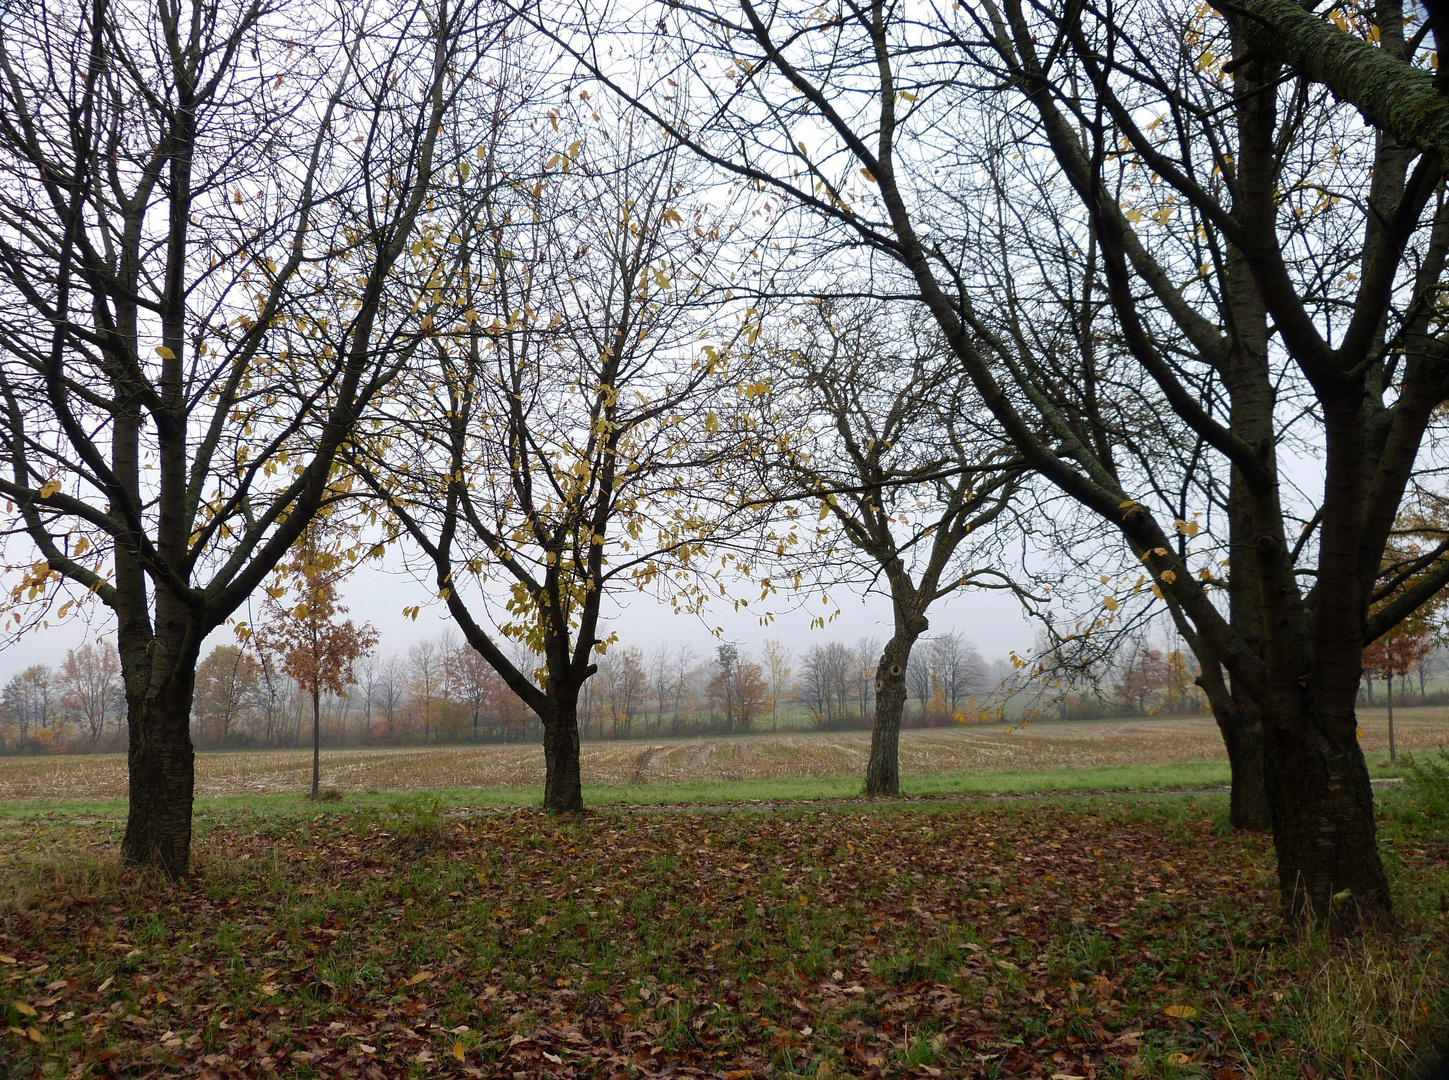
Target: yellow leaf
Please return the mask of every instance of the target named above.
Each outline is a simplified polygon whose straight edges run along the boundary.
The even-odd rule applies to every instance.
[[[1177,1065],[1185,1065],[1191,1062],[1191,1058],[1187,1053],[1177,1052],[1168,1056],[1167,1060],[1170,1064]]]
[[[876,183],[876,179],[872,172],[868,169],[863,167],[859,171],[863,178],[872,183]]]
[[[1356,728],[1356,737],[1361,740],[1364,736],[1364,732],[1361,726]]]
[[[1159,585],[1153,584],[1151,587],[1151,591],[1154,596],[1159,599],[1164,599],[1164,595]]]
[[[1163,1008],[1163,1012],[1168,1016],[1177,1019],[1188,1019],[1197,1015],[1197,1011],[1194,1007],[1186,1005],[1170,1005]]]
[[[460,1062],[464,1061],[466,1056],[466,1051],[461,1041],[453,1043],[452,1054],[455,1059]]]
[[[1114,611],[1118,610],[1119,606],[1118,602],[1112,596],[1108,596],[1103,599],[1103,607],[1110,611]]]
[[[407,981],[407,985],[417,985],[431,978],[433,973],[427,971],[420,971]]]
[[[901,91],[899,96],[903,99],[909,101],[913,101],[917,100],[917,96],[915,93],[908,91]]]
[[[1163,582],[1170,585],[1176,581],[1176,573],[1168,569],[1161,574],[1161,578]]]
[[[717,413],[710,409],[706,414],[704,427],[706,431],[712,433],[718,431],[720,425]]]
[[[548,158],[544,163],[544,168],[547,169],[555,167],[559,163],[561,159],[559,154],[555,153]]]
[[[1143,217],[1142,212],[1134,208],[1126,211],[1125,216],[1127,221],[1134,224],[1140,222]]]
[[[40,489],[39,494],[42,499],[50,497],[60,490],[61,485],[58,480],[52,479],[43,484]]]
[[[468,180],[471,170],[470,164],[465,159],[459,163],[459,174],[460,180],[465,182]]]
[[[163,359],[168,360],[173,360],[177,358],[175,354],[168,346],[158,346],[155,350],[156,354]]]
[[[13,1005],[17,1012],[24,1016],[33,1017],[37,1015],[37,1010],[26,1002],[18,1000],[14,1000]]]

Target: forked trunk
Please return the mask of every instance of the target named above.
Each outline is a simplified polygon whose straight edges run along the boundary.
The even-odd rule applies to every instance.
[[[899,794],[899,733],[906,695],[905,670],[916,635],[899,631],[886,645],[877,669],[875,684],[876,693],[875,714],[870,755],[867,768],[865,792],[867,796],[893,796]]]
[[[1333,740],[1316,721],[1306,695],[1295,716],[1284,723],[1266,724],[1265,785],[1270,806],[1284,916],[1293,921],[1317,921],[1338,932],[1363,924],[1392,923],[1391,895],[1377,848],[1372,788],[1364,757],[1351,727],[1347,738]]]
[[[580,764],[580,742],[576,709],[555,708],[551,715],[543,718],[543,736],[546,771],[544,798],[544,808],[554,812],[576,812],[583,809]]]
[[[195,648],[184,648],[167,657],[159,638],[152,641],[150,665],[156,673],[151,679],[128,681],[128,758],[129,802],[128,819],[120,850],[125,862],[158,869],[174,880],[182,877],[188,872],[194,790],[194,751],[190,733],[190,719],[195,677]],[[143,683],[136,693],[130,689],[137,683]]]

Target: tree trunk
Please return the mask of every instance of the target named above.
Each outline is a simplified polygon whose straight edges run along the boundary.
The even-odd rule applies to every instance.
[[[1392,690],[1392,678],[1390,675],[1387,703],[1387,713],[1390,763],[1396,763],[1396,751],[1394,726]]]
[[[1365,761],[1355,736],[1336,741],[1326,734],[1305,694],[1290,722],[1267,725],[1264,779],[1270,805],[1284,916],[1292,921],[1317,921],[1339,932],[1363,923],[1386,924],[1392,921],[1390,892],[1376,845],[1373,794]]]
[[[194,751],[190,733],[190,716],[194,687],[196,650],[185,646],[167,656],[159,638],[152,638],[148,668],[157,672],[154,678],[133,677],[129,685],[143,684],[135,691],[128,689],[128,758],[129,798],[128,819],[120,850],[127,863],[157,868],[174,880],[188,873],[194,786]]]
[[[918,635],[899,629],[886,645],[877,668],[875,684],[876,690],[875,715],[870,755],[867,769],[865,794],[869,796],[893,796],[899,794],[899,767],[898,756],[899,732],[906,695],[905,672],[911,649]]]
[[[1267,831],[1271,828],[1272,818],[1264,777],[1264,733],[1261,723],[1245,723],[1229,731],[1224,728],[1223,735],[1230,763],[1230,823],[1233,828],[1254,831]]]
[[[544,807],[555,812],[574,812],[583,810],[580,765],[580,742],[576,709],[558,708],[543,723],[543,736],[546,771]]]
[[[1233,828],[1254,831],[1268,831],[1271,826],[1271,812],[1264,780],[1264,730],[1258,710],[1250,701],[1233,701],[1225,711],[1214,707],[1214,714],[1227,751],[1230,765],[1230,823]]]
[[[313,750],[311,795],[313,799],[317,799],[319,795],[320,763],[320,692],[318,687],[314,686],[311,693],[313,710]]]

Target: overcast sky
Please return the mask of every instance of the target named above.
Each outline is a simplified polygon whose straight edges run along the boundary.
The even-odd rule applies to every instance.
[[[816,644],[838,639],[851,644],[863,636],[885,640],[890,634],[890,606],[882,597],[861,598],[842,589],[831,593],[831,610],[838,606],[842,614],[823,629],[810,630],[810,619],[824,612],[817,592],[807,609],[781,613],[769,627],[759,626],[760,611],[753,605],[738,614],[723,600],[709,608],[702,617],[680,616],[645,594],[620,592],[606,607],[612,615],[607,630],[618,630],[620,645],[636,645],[648,652],[667,642],[672,649],[688,643],[702,660],[720,641],[732,641],[753,654],[767,637],[782,641],[798,655]],[[365,567],[358,570],[343,587],[351,619],[371,621],[380,631],[379,653],[403,654],[420,640],[438,638],[453,627],[440,601],[424,607],[416,622],[401,615],[403,607],[428,603],[429,590],[405,575]],[[1031,647],[1034,629],[1012,597],[997,592],[969,591],[939,602],[929,613],[933,634],[956,631],[973,642],[988,662]],[[0,652],[0,682],[35,662],[58,666],[67,650],[96,635],[114,636],[114,620],[102,605],[90,605],[90,623],[72,618],[61,627],[37,631]],[[233,640],[230,628],[213,632],[202,653]],[[784,608],[787,597],[781,596],[773,607]],[[259,604],[253,601],[253,615],[260,615]],[[711,632],[717,627],[723,630],[718,639]]]

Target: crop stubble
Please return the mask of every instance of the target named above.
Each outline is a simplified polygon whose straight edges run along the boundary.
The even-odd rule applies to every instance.
[[[1038,722],[1011,731],[999,725],[902,731],[900,749],[902,774],[1021,771],[1124,765],[1149,766],[1225,758],[1217,728],[1209,718],[1192,717],[1063,723]],[[661,784],[727,780],[857,777],[863,774],[869,749],[870,732],[815,733],[786,732],[729,738],[668,739],[585,743],[581,761],[585,784]],[[349,792],[540,785],[544,779],[541,747],[531,744],[400,748],[365,747],[323,751],[322,785]],[[0,800],[122,798],[127,792],[124,754],[87,755],[0,759]],[[199,797],[303,791],[310,779],[310,750],[199,753],[195,786]],[[1434,748],[1449,742],[1449,709],[1398,710],[1396,732],[1399,751]],[[1365,710],[1360,716],[1367,751],[1388,749],[1384,713]]]

